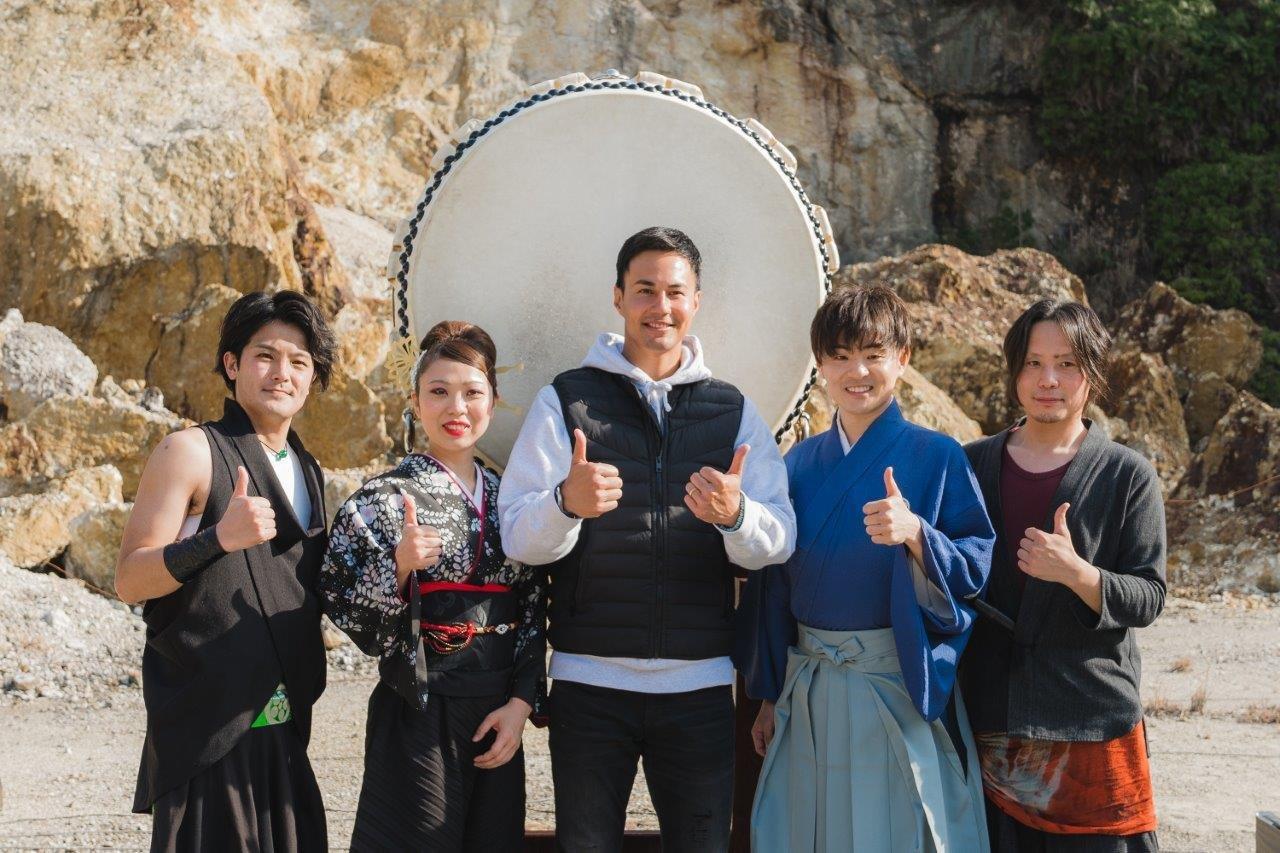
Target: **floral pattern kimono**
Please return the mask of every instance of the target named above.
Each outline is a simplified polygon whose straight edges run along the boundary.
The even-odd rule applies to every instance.
[[[425,708],[432,690],[470,695],[491,692],[521,698],[539,711],[545,691],[545,571],[507,559],[501,547],[497,502],[499,476],[479,465],[476,503],[444,465],[426,454],[409,454],[394,470],[370,479],[340,507],[333,522],[320,580],[325,612],[367,654],[381,657],[380,678],[415,708]],[[438,628],[477,623],[486,614],[485,590],[511,598],[504,612],[513,613],[514,649],[509,661],[493,660],[512,639],[494,634],[475,636],[463,651],[437,652],[439,631],[432,631],[431,596],[449,595],[465,584],[478,590],[452,615],[464,617]],[[397,588],[394,553],[404,529],[404,495],[415,498],[417,523],[438,529],[444,549],[437,565],[418,571],[403,597]]]

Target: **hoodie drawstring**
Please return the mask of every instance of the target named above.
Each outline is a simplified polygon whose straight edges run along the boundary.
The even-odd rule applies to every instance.
[[[670,382],[663,380],[639,380],[637,384],[642,395],[651,408],[657,410],[657,403],[661,403],[663,412],[671,412],[669,396],[674,387]]]

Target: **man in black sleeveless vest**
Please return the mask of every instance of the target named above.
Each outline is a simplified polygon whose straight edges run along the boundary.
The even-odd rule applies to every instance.
[[[624,320],[625,335],[602,334],[580,368],[561,374],[539,393],[513,449],[498,499],[507,554],[530,564],[550,564],[549,636],[553,650],[550,743],[555,790],[557,842],[563,850],[620,850],[627,802],[641,758],[667,851],[724,851],[728,844],[733,772],[732,665],[733,565],[754,569],[786,560],[794,545],[795,527],[781,455],[757,410],[733,385],[710,378],[698,340],[687,333],[700,303],[700,254],[688,236],[672,228],[649,228],[628,238],[618,254],[613,304]]]
[[[246,295],[234,303],[223,321],[216,368],[232,392],[221,419],[166,436],[148,460],[122,540],[115,590],[124,602],[143,602],[147,630],[142,673],[148,724],[133,810],[153,813],[152,850],[327,850],[326,820],[319,789],[305,752],[312,707],[325,685],[325,659],[315,587],[325,545],[322,471],[289,426],[306,401],[314,379],[326,386],[334,358],[334,338],[316,307],[298,292]]]

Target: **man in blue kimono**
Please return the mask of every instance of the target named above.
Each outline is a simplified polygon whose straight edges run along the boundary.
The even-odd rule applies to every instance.
[[[785,459],[797,518],[797,549],[787,562],[751,576],[744,599],[735,657],[751,696],[764,700],[752,734],[765,759],[752,812],[752,849],[888,851],[985,849],[987,842],[980,775],[964,710],[952,690],[957,662],[975,619],[966,599],[982,591],[989,569],[994,533],[963,449],[955,440],[906,421],[894,398],[894,388],[910,357],[910,335],[905,305],[890,289],[857,289],[837,291],[818,311],[811,328],[811,343],[827,391],[839,411],[831,429],[796,446]]]

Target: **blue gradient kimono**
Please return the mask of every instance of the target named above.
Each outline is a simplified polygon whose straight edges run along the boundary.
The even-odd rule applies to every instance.
[[[741,603],[734,659],[752,697],[776,702],[784,684],[788,648],[797,643],[797,622],[817,629],[841,631],[891,628],[904,682],[914,707],[927,722],[937,719],[946,709],[955,680],[957,662],[971,632],[976,613],[964,600],[980,592],[987,581],[995,537],[977,482],[961,446],[952,438],[906,421],[895,400],[845,455],[837,426],[794,447],[785,458],[798,525],[797,548],[789,561],[751,574]],[[891,547],[874,544],[865,531],[863,505],[885,497],[883,474],[891,466],[899,489],[923,523],[926,585],[920,583],[905,546]]]

